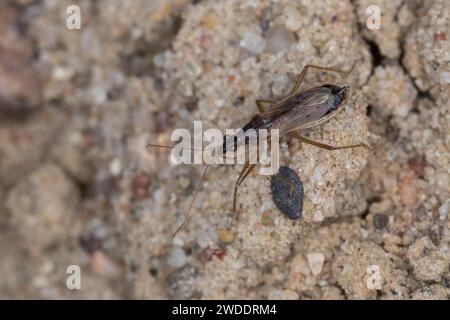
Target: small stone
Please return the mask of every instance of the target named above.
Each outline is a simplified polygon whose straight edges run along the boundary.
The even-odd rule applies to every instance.
[[[308,264],[314,276],[316,276],[320,274],[322,270],[325,258],[323,253],[309,253],[308,255],[307,253],[307,258]]]
[[[257,34],[251,31],[248,31],[244,36],[239,45],[251,53],[257,55],[257,54],[261,54],[264,50],[266,46],[266,41],[264,38]]]
[[[447,201],[439,207],[438,212],[439,210],[439,218],[442,222],[443,221],[447,218],[449,210],[450,204],[450,199],[447,199]]]
[[[293,170],[285,166],[281,166],[277,174],[271,177],[271,183],[272,199],[279,210],[291,219],[295,220],[300,218],[302,214],[303,200],[303,183]]]
[[[292,7],[286,7],[284,11],[284,15],[286,16],[286,26],[289,30],[294,31],[298,31],[300,28],[302,24],[302,18],[300,14],[296,8]]]
[[[378,213],[373,216],[373,224],[376,229],[382,229],[387,226],[388,222],[389,222],[389,218],[387,215],[379,213]]]
[[[272,84],[272,93],[276,96],[280,96],[284,94],[287,90],[291,82],[287,76],[288,75],[283,74],[281,75],[277,75]]]
[[[224,250],[222,249],[215,249],[208,247],[207,246],[201,253],[199,257],[200,261],[204,263],[206,263],[212,260],[214,256],[215,257],[216,257],[222,261],[223,261],[224,258],[226,254]]]
[[[118,158],[116,158],[111,161],[109,166],[111,174],[114,176],[116,176],[120,174],[122,168],[120,159]]]
[[[272,217],[269,212],[264,212],[261,217],[261,221],[262,225],[263,225],[267,227],[271,227],[275,225]]]
[[[208,15],[203,19],[202,23],[205,28],[209,30],[213,30],[216,24],[216,20],[214,16]]]
[[[420,177],[421,175],[422,177],[426,166],[426,161],[424,156],[420,156],[418,155],[413,157],[408,160],[408,164],[411,170],[413,170],[416,175]]]
[[[190,180],[188,178],[184,177],[180,177],[179,182],[180,187],[183,189],[184,189],[188,188],[190,184]]]
[[[173,247],[169,254],[167,261],[168,265],[175,268],[179,268],[183,267],[186,263],[187,262],[187,258],[184,250],[180,247],[176,246],[177,247]]]
[[[321,222],[325,219],[324,218],[322,211],[318,210],[319,211],[315,211],[313,215],[313,221],[316,222]]]
[[[107,255],[103,252],[98,250],[93,253],[90,263],[92,270],[98,275],[107,277],[114,278],[120,275],[120,269],[114,261]]]
[[[211,207],[215,209],[219,209],[224,204],[224,200],[222,195],[221,193],[217,191],[212,191],[209,198],[209,203]]]
[[[450,265],[450,252],[447,245],[443,243],[436,247],[428,237],[422,237],[414,242],[408,249],[406,256],[413,270],[414,275],[418,281],[438,281],[448,269]]]
[[[401,180],[400,185],[400,199],[403,204],[407,207],[414,205],[417,201],[418,195],[418,190],[416,186],[416,175],[413,173],[409,173]]]
[[[132,185],[133,193],[135,197],[139,200],[142,200],[148,197],[149,187],[150,183],[150,179],[147,175],[143,174],[138,174],[134,179]]]
[[[283,26],[277,25],[268,30],[266,36],[267,42],[267,46],[266,51],[270,53],[275,54],[281,52],[287,51],[296,40],[294,34],[289,30]]]
[[[233,242],[235,238],[235,237],[234,233],[227,229],[220,229],[218,232],[218,239],[222,242],[228,244]]]

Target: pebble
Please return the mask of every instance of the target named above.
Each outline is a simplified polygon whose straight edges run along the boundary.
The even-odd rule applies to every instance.
[[[303,183],[295,172],[291,169],[281,165],[277,174],[271,177],[271,183],[272,199],[279,210],[291,219],[295,220],[300,218],[302,216],[303,198]]]
[[[314,276],[316,276],[320,274],[322,270],[325,258],[323,253],[309,253],[308,255],[307,253],[307,258],[308,264]]]
[[[275,225],[272,217],[269,212],[264,212],[261,217],[261,221],[262,225],[263,225],[267,227],[271,227]]]
[[[286,26],[289,30],[294,31],[295,31],[299,30],[302,24],[302,18],[300,14],[296,8],[292,7],[286,7],[284,11],[284,15],[286,16]]]
[[[94,272],[99,275],[113,278],[120,275],[120,269],[112,259],[102,251],[97,250],[92,254],[90,264],[91,262],[91,267]]]
[[[275,54],[279,52],[283,52],[288,50],[295,41],[296,43],[296,38],[292,32],[283,26],[279,25],[275,25],[277,26],[272,27],[268,30],[266,35],[267,45],[266,51],[270,53]]]
[[[266,46],[266,40],[261,36],[251,31],[247,31],[249,32],[246,32],[243,38],[240,43],[241,48],[242,47],[251,53],[256,55],[260,54],[265,50]]]
[[[287,76],[288,75],[282,74],[275,76],[274,80],[272,84],[272,93],[276,96],[280,96],[287,92],[287,88],[288,89],[291,82]]]
[[[416,177],[414,173],[409,173],[401,180],[399,194],[400,192],[400,199],[403,204],[407,207],[411,206],[417,202],[418,196],[418,189],[417,189],[415,181]]]
[[[174,268],[179,268],[183,267],[186,263],[187,262],[187,258],[185,252],[181,247],[176,246],[174,247],[173,247],[168,256],[167,261],[168,265]]]
[[[120,173],[122,169],[122,167],[121,162],[119,158],[115,158],[110,162],[109,167],[110,171],[113,176],[118,176]]]
[[[143,174],[138,174],[134,179],[132,185],[133,193],[136,198],[140,200],[142,200],[148,197],[150,183],[150,179],[147,175]]]
[[[218,232],[218,238],[221,242],[226,243],[226,244],[231,243],[234,241],[235,237],[234,233],[229,230],[225,229],[220,229]]]
[[[373,224],[376,229],[382,229],[388,225],[389,219],[387,215],[379,213],[378,213],[373,216]]]
[[[447,201],[439,207],[438,212],[439,210],[439,218],[442,222],[443,221],[447,218],[449,210],[450,203],[450,199],[447,199]]]
[[[224,204],[224,200],[222,195],[221,193],[217,191],[212,191],[209,198],[209,203],[211,207],[215,209],[219,209]]]

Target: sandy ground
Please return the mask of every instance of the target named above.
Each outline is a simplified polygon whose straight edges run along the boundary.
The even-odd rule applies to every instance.
[[[0,298],[277,299],[449,299],[450,291],[450,4],[447,0],[355,0],[351,1],[267,0],[190,1],[186,0],[87,1],[19,0],[0,3],[0,256]],[[232,189],[242,166],[212,166],[200,187],[188,225],[173,239],[172,234],[182,221],[205,166],[198,165],[170,165],[168,151],[146,148],[147,143],[168,144],[174,128],[192,128],[193,120],[202,120],[204,128],[239,128],[256,113],[255,98],[278,99],[285,95],[304,65],[311,64],[349,69],[354,61],[357,66],[348,77],[313,70],[305,79],[305,86],[321,81],[350,86],[351,90],[342,112],[326,124],[304,132],[309,138],[333,145],[368,144],[372,150],[361,148],[327,151],[284,136],[281,141],[281,164],[294,170],[304,184],[302,218],[291,221],[277,209],[272,199],[270,177],[251,173],[239,190],[237,222],[232,226]],[[81,30],[68,30],[66,7],[75,3],[81,8]],[[367,7],[375,4],[381,11],[381,29],[367,29]],[[68,266],[80,267],[81,289],[69,289],[74,274]]]

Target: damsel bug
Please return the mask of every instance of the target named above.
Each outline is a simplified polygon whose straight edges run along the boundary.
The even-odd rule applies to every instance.
[[[318,84],[300,90],[300,86],[309,69],[315,69],[347,75],[351,73],[356,63],[354,63],[350,70],[346,71],[314,65],[306,65],[298,76],[293,87],[287,96],[277,101],[266,99],[260,99],[256,100],[256,105],[259,112],[241,129],[244,133],[248,130],[252,129],[257,131],[261,129],[278,129],[280,137],[287,134],[305,143],[328,150],[334,150],[361,147],[371,148],[362,143],[353,145],[333,146],[312,140],[302,135],[299,131],[303,129],[307,129],[315,127],[326,122],[335,117],[337,113],[343,109],[344,102],[349,92],[349,86],[339,86],[332,84]],[[256,164],[245,163],[234,186],[233,199],[233,222],[237,215],[237,192],[239,187],[254,168]],[[207,165],[202,175],[200,183],[193,196],[184,220],[173,235],[175,236],[183,227],[187,221],[194,201],[196,197],[209,165]],[[238,146],[236,140],[234,144],[224,144],[223,149],[224,153],[228,151],[235,151]],[[175,147],[149,144],[148,147],[174,148]],[[267,109],[265,105],[271,105]],[[245,139],[244,144],[249,143]]]

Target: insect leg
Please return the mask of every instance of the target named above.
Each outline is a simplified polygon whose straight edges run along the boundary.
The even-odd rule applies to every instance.
[[[267,99],[258,99],[255,101],[259,112],[260,113],[262,114],[266,112],[265,107],[264,109],[263,103],[272,104],[276,103],[275,102],[275,101]]]
[[[253,169],[256,165],[257,164],[245,164],[235,184],[233,196],[233,224],[237,216],[237,212],[236,208],[237,202],[237,191],[240,185]]]
[[[371,150],[370,147],[365,144],[360,144],[341,146],[334,146],[315,141],[303,136],[299,133],[294,131],[290,133],[296,138],[305,143],[313,145],[317,147],[322,148],[328,150],[335,150],[352,148],[359,147],[364,147],[368,149],[369,150]]]
[[[294,86],[290,93],[291,94],[297,91],[306,74],[310,67],[311,68],[312,68],[320,70],[332,72],[339,73],[346,75],[350,74],[356,64],[356,60],[350,69],[346,71],[337,69],[335,68],[318,66],[309,64],[304,67],[303,68],[296,81],[295,82]]]

